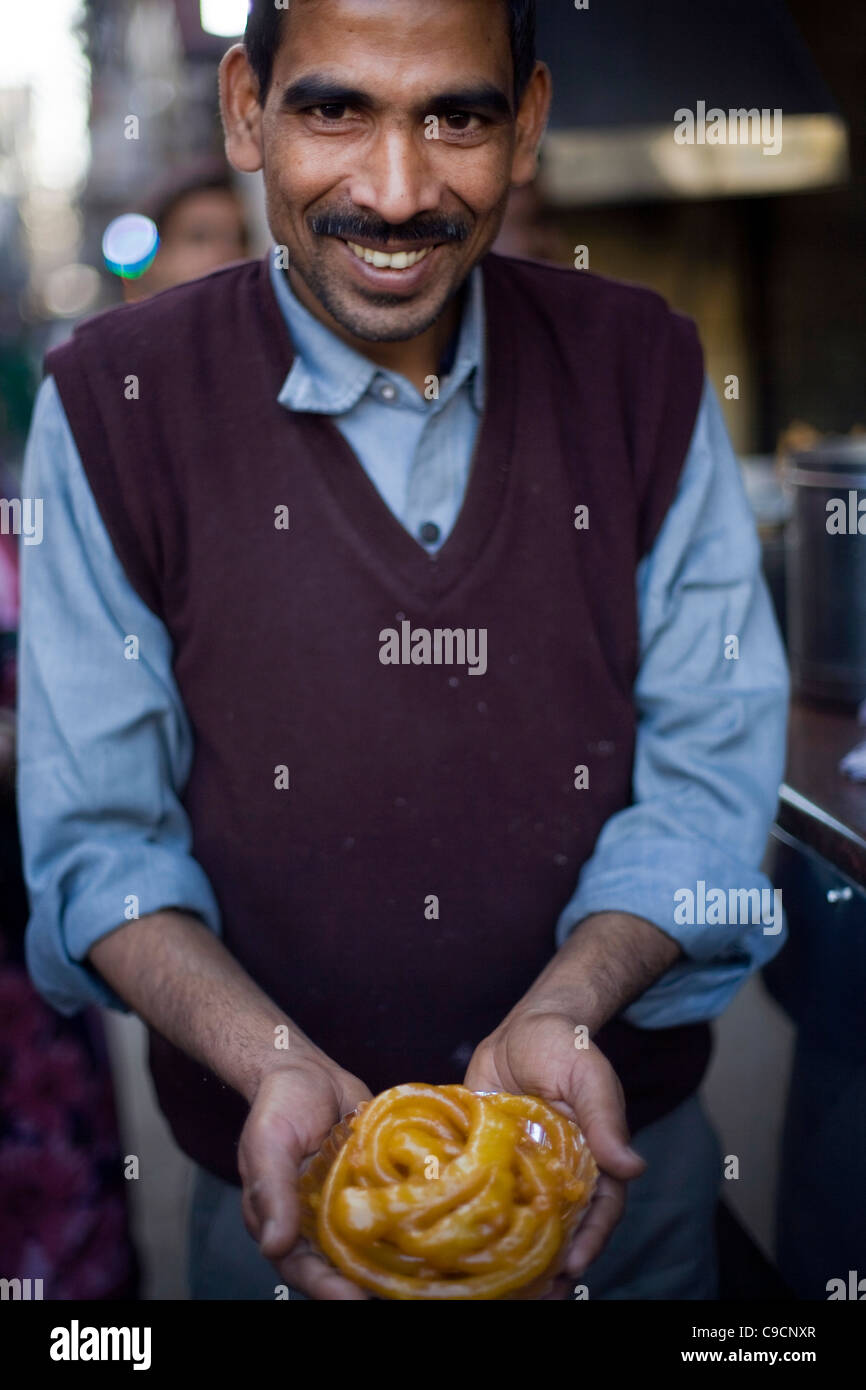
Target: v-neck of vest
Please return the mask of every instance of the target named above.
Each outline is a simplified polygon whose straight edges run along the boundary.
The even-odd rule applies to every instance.
[[[480,262],[484,280],[486,361],[484,406],[478,429],[463,502],[451,532],[437,552],[431,555],[392,512],[331,416],[281,409],[295,429],[299,452],[325,490],[344,534],[350,534],[368,563],[388,581],[398,601],[405,603],[410,595],[422,602],[436,602],[451,594],[475,566],[490,541],[502,515],[510,475],[515,414],[516,376],[512,331],[503,308],[497,267],[488,255]],[[293,342],[270,280],[269,253],[263,260],[260,279],[268,320],[282,342],[275,372],[277,395],[295,357]]]

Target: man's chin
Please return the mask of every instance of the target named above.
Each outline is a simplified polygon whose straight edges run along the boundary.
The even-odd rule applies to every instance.
[[[385,289],[365,288],[343,279],[332,267],[312,266],[304,267],[296,260],[293,267],[308,291],[342,330],[360,341],[372,343],[405,342],[420,336],[441,317],[452,297],[454,288],[451,276],[441,276],[435,284],[428,284],[413,294],[392,293]]]
[[[447,302],[447,297],[433,304],[412,304],[396,296],[379,295],[372,300],[352,303],[349,299],[326,304],[326,308],[343,329],[362,341],[374,343],[408,341],[419,336],[432,326],[441,315]]]

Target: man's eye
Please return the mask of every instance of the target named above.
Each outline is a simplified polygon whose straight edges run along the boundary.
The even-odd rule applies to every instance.
[[[346,103],[332,103],[328,104],[321,104],[309,109],[315,114],[320,114],[327,121],[337,121],[343,118],[348,109]]]
[[[480,119],[478,116],[468,112],[449,112],[444,114],[443,119],[449,129],[456,133],[465,133],[477,127],[473,127],[473,122],[480,123]]]

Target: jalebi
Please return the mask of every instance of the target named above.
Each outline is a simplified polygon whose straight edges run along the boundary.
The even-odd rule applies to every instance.
[[[436,1086],[412,1082],[387,1090],[365,1105],[351,1121],[351,1129],[324,1176],[312,1169],[300,1183],[306,1213],[305,1232],[333,1264],[355,1283],[386,1299],[495,1300],[531,1284],[551,1268],[593,1189],[597,1169],[576,1126],[540,1098],[502,1093],[478,1094],[458,1085]]]

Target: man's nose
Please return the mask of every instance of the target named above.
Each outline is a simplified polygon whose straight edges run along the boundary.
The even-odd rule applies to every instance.
[[[383,220],[395,225],[404,224],[420,213],[435,211],[440,205],[441,183],[433,174],[424,136],[405,130],[390,129],[382,131],[368,148],[350,183],[350,197],[353,204],[376,213]]]

